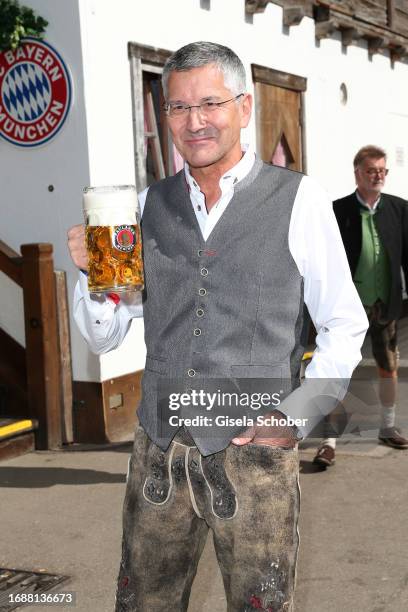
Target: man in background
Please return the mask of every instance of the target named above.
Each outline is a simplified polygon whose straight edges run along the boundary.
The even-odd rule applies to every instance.
[[[373,355],[377,365],[379,380],[380,418],[379,441],[397,449],[408,449],[408,441],[395,426],[395,416],[398,374],[397,320],[400,314],[402,302],[401,266],[407,283],[408,271],[408,203],[399,197],[382,193],[388,172],[386,152],[381,148],[369,145],[360,149],[354,159],[354,170],[357,189],[351,194],[335,201],[333,205],[354,282],[370,322],[369,332],[371,340]],[[336,438],[328,438],[323,441],[313,462],[323,466],[330,466],[334,462]]]

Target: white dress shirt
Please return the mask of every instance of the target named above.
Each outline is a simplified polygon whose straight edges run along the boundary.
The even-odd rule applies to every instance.
[[[357,201],[358,199],[359,203],[367,209],[371,215],[375,214],[376,212],[381,199],[381,192],[378,197],[375,201],[372,206],[370,205],[363,199],[358,190],[355,191]]]
[[[304,299],[317,332],[316,347],[313,358],[305,372],[306,378],[320,379],[324,378],[348,380],[361,358],[360,350],[368,327],[368,321],[352,279],[337,222],[332,209],[332,203],[324,189],[310,177],[304,176],[301,180],[292,210],[288,238],[289,250],[304,281]],[[121,344],[129,328],[132,318],[143,316],[141,293],[122,294],[119,304],[104,296],[88,294],[86,276],[81,273],[74,295],[74,317],[82,334],[93,352],[102,353],[115,349]],[[240,162],[220,178],[221,198],[207,213],[204,196],[186,164],[185,173],[190,192],[190,198],[203,238],[207,239],[232,199],[235,185],[249,173],[255,160],[254,150],[247,148]],[[146,200],[148,188],[138,195],[142,214]]]

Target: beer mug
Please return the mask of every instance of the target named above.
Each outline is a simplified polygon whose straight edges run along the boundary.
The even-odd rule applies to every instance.
[[[86,241],[88,256],[88,290],[93,293],[143,290],[144,284],[140,222],[140,214],[135,186],[124,186],[88,187],[83,190],[83,205],[86,228]]]

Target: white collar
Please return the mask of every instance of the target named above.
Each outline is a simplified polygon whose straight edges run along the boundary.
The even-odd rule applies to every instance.
[[[381,193],[379,196],[372,206],[371,206],[365,202],[359,193],[357,189],[356,192],[356,196],[360,204],[367,208],[372,214],[376,209],[377,208],[381,198]]]
[[[239,162],[229,170],[220,178],[219,185],[222,193],[230,189],[247,176],[252,168],[255,160],[255,151],[248,145],[243,143],[242,147],[243,155]],[[184,165],[184,170],[187,183],[191,192],[201,192],[200,187],[190,173],[189,166],[186,161]]]

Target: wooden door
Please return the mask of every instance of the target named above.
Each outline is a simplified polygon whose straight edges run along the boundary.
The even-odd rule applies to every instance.
[[[302,93],[306,88],[306,79],[274,70],[256,66],[252,66],[255,85],[255,100],[258,153],[265,162],[283,166],[294,170],[305,171],[302,138]]]

